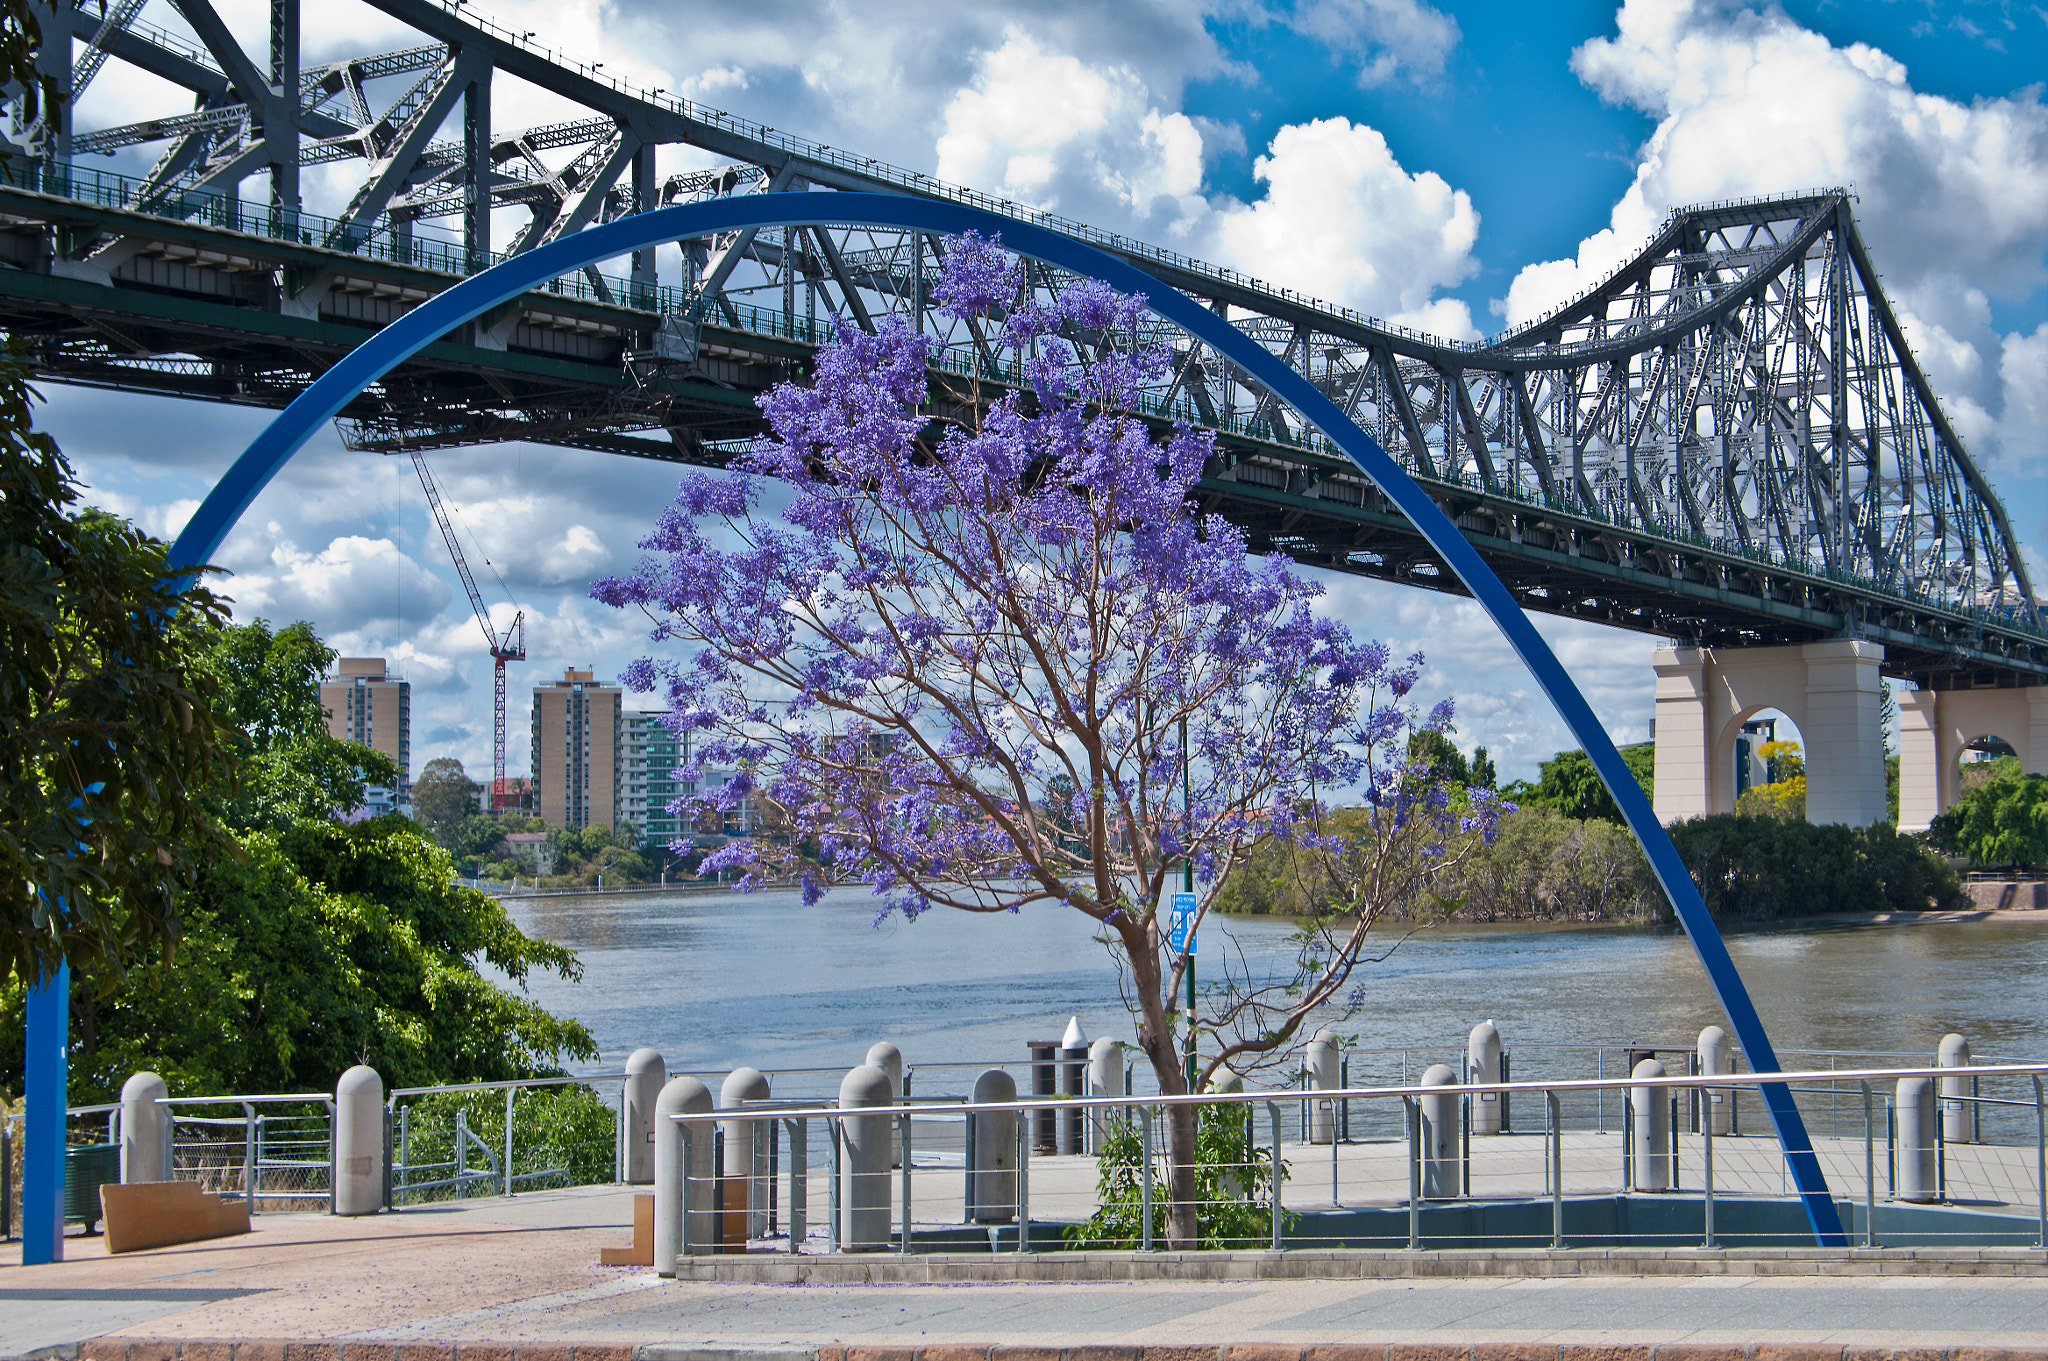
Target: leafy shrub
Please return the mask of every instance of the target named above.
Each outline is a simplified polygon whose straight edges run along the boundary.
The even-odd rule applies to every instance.
[[[1271,1214],[1267,1199],[1273,1173],[1271,1151],[1254,1142],[1251,1106],[1217,1106],[1200,1107],[1197,1126],[1196,1175],[1198,1246],[1204,1249],[1260,1248],[1270,1245]],[[1069,1248],[1134,1250],[1143,1242],[1143,1142],[1136,1122],[1122,1116],[1110,1126],[1098,1155],[1098,1212],[1086,1222],[1065,1229]],[[1155,1244],[1167,1242],[1168,1187],[1164,1137],[1154,1143],[1152,1227]],[[1298,1218],[1283,1208],[1283,1231],[1290,1231]],[[1278,1171],[1284,1183],[1288,1166],[1283,1160]]]
[[[1654,881],[1630,831],[1601,819],[1576,820],[1539,805],[1523,808],[1503,818],[1492,845],[1477,844],[1461,867],[1451,895],[1458,900],[1457,919],[1476,921],[1551,920],[1655,920],[1669,912],[1664,895]]]
[[[518,1189],[611,1182],[616,1168],[616,1127],[614,1114],[588,1086],[569,1085],[521,1090],[514,1101],[514,1175],[560,1170],[558,1177],[518,1182]],[[407,1161],[412,1168],[455,1162],[456,1112],[464,1112],[466,1126],[491,1153],[489,1157],[472,1143],[465,1154],[469,1171],[479,1171],[489,1166],[490,1157],[502,1158],[505,1132],[505,1098],[503,1090],[429,1094],[410,1103],[406,1127]],[[497,1194],[501,1184],[478,1182],[466,1187],[445,1187],[406,1198],[411,1202]],[[412,1182],[443,1180],[454,1175],[451,1166],[415,1172]],[[394,1159],[397,1153],[398,1127],[393,1126]]]
[[[1862,828],[1736,815],[1717,815],[1684,821],[1670,828],[1672,838],[1714,916],[1737,921],[1762,921],[1849,912],[1918,911],[1949,906],[1960,890],[1956,874],[1918,841],[1881,822]]]

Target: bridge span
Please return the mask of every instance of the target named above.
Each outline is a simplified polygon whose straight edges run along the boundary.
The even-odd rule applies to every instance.
[[[299,51],[300,0],[271,0],[268,51],[246,51],[208,0],[174,0],[175,28],[141,22],[142,0],[43,3],[44,69],[76,95],[117,62],[191,98],[142,123],[74,128],[69,107],[18,133],[11,184],[0,185],[0,328],[26,340],[45,381],[278,408],[371,331],[502,256],[658,204],[775,190],[889,192],[966,201],[1090,241],[1207,304],[1314,383],[1404,462],[1528,609],[1658,635],[1658,811],[1668,818],[1732,807],[1733,734],[1761,706],[1789,712],[1809,744],[1810,817],[1862,823],[1884,813],[1879,675],[1917,687],[1901,706],[1902,826],[1921,826],[1954,796],[1956,755],[1977,737],[2002,736],[2032,770],[2048,768],[2048,634],[2007,516],[1913,359],[1842,190],[1685,209],[1604,283],[1532,325],[1473,344],[1436,339],[1230,271],[622,82],[493,24],[463,2],[365,0],[419,35],[404,49],[309,64]],[[966,404],[1015,383],[975,331],[935,314],[928,297],[944,241],[874,229],[783,228],[694,240],[559,279],[449,336],[369,390],[343,414],[351,446],[381,453],[520,440],[641,457],[719,465],[761,428],[753,398],[803,367],[829,329],[904,319],[936,337],[935,401]],[[1140,403],[1146,418],[1212,429],[1218,452],[1200,488],[1206,507],[1245,527],[1254,545],[1319,567],[1443,591],[1462,589],[1400,513],[1284,404],[1206,347],[1164,329],[1152,336],[1075,336],[1084,353],[1151,340],[1172,348],[1173,370]],[[587,117],[511,130],[492,119],[493,82],[523,81],[582,108]],[[302,167],[349,165],[355,188],[322,215],[303,201]],[[709,168],[660,176],[662,146]],[[1043,294],[1064,280],[1032,266],[1023,287]]]

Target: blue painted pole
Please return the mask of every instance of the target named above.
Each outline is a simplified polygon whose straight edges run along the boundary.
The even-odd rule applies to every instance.
[[[313,433],[365,387],[456,327],[550,279],[666,241],[747,228],[844,224],[952,234],[973,230],[996,234],[1008,249],[1147,298],[1153,311],[1221,352],[1319,428],[1388,496],[1467,588],[1519,655],[1595,766],[1673,905],[1754,1072],[1780,1071],[1763,1024],[1689,872],[1605,729],[1526,613],[1469,542],[1398,462],[1309,381],[1227,321],[1133,265],[1048,229],[947,201],[862,193],[747,195],[659,209],[595,226],[504,261],[435,296],[358,346],[293,400],[253,442],[210,492],[172,547],[169,561],[178,567],[209,562],[240,515]],[[1847,1245],[1840,1218],[1790,1090],[1781,1082],[1760,1087],[1817,1242],[1827,1247]]]
[[[27,993],[24,1155],[22,1194],[22,1262],[23,1266],[59,1262],[63,1257],[63,1206],[67,1071],[69,963],[60,963],[55,976],[32,984]]]

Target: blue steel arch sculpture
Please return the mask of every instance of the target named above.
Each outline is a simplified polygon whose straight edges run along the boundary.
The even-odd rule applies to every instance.
[[[453,329],[555,277],[634,251],[716,232],[780,226],[849,225],[951,234],[974,230],[1001,236],[1005,248],[1147,298],[1152,311],[1215,348],[1317,426],[1390,498],[1473,595],[1521,658],[1591,759],[1668,894],[1754,1072],[1780,1071],[1762,1022],[1688,871],[1601,723],[1523,610],[1470,544],[1393,457],[1306,379],[1216,314],[1143,271],[1071,237],[957,203],[892,195],[841,193],[768,193],[658,209],[595,226],[505,260],[425,302],[360,345],[294,399],[253,442],[211,491],[170,549],[173,566],[193,566],[210,560],[240,516],[303,444],[362,389]],[[1846,1244],[1839,1214],[1788,1086],[1777,1082],[1760,1087],[1817,1242],[1828,1247]]]

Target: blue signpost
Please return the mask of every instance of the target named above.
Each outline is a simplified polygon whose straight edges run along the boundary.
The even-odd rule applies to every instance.
[[[1307,379],[1220,316],[1136,267],[1069,236],[964,205],[940,200],[860,193],[769,193],[662,208],[587,229],[504,261],[432,298],[360,345],[301,393],[251,444],[192,516],[171,551],[174,565],[196,565],[212,559],[233,524],[308,438],[369,384],[469,320],[560,275],[661,243],[727,231],[788,225],[853,225],[950,234],[973,230],[1000,237],[1005,248],[1146,298],[1153,311],[1215,349],[1315,425],[1385,493],[1461,581],[1516,651],[1592,761],[1672,902],[1754,1072],[1780,1070],[1764,1027],[1695,885],[1640,787],[1586,701],[1523,610],[1470,543],[1396,460]],[[1841,1221],[1801,1118],[1784,1083],[1759,1087],[1816,1239],[1822,1245],[1845,1245]]]
[[[24,1148],[22,1196],[22,1265],[34,1265],[62,1261],[63,1204],[67,1069],[69,966],[60,962],[55,974],[30,986],[26,1001]]]

